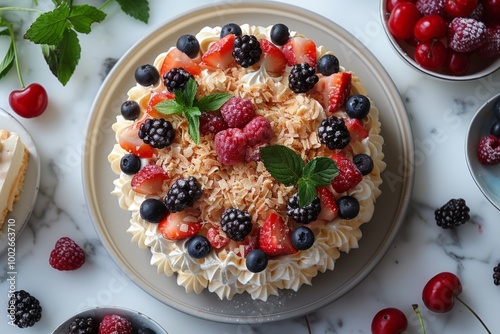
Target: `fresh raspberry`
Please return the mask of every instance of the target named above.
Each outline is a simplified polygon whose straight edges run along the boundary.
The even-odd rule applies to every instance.
[[[448,35],[449,47],[455,51],[460,52],[470,52],[475,50],[482,46],[486,41],[486,26],[481,22],[471,18],[464,18],[458,17],[453,19],[449,26]]]
[[[479,54],[485,57],[496,57],[500,56],[500,25],[493,25],[495,26],[488,27],[486,31],[486,41],[484,45],[478,50]]]
[[[244,126],[243,131],[247,137],[248,141],[248,145],[252,146],[260,144],[266,144],[270,142],[274,136],[274,132],[273,131],[270,123],[264,116],[258,116],[254,118]]]
[[[478,159],[481,164],[486,165],[494,165],[500,163],[500,138],[496,137],[493,135],[489,135],[482,137],[479,143],[478,148]]]
[[[331,184],[333,188],[337,193],[341,193],[345,192],[354,187],[360,182],[362,181],[363,177],[361,173],[353,162],[344,156],[339,154],[334,154],[331,158],[334,160],[337,166],[339,173],[334,179]]]
[[[49,260],[49,264],[54,268],[61,271],[66,271],[75,270],[81,267],[85,262],[85,254],[82,248],[71,239],[67,237],[62,237],[56,242],[55,247],[50,254]]]
[[[216,134],[214,139],[216,152],[219,163],[220,162],[224,165],[232,166],[240,162],[244,161],[247,148],[248,148],[247,138],[245,134],[241,129],[237,128],[230,128],[219,132]]]
[[[104,317],[99,326],[98,334],[132,334],[132,326],[129,320],[118,315],[113,314],[109,314]]]
[[[423,15],[437,14],[443,16],[445,13],[445,8],[446,0],[418,0],[415,4],[417,8],[421,13]]]
[[[260,154],[260,147],[264,146],[266,145],[262,145],[256,144],[258,145],[251,146],[247,148],[245,156],[245,162],[258,161],[262,160],[261,159]]]
[[[220,110],[223,117],[229,127],[234,128],[242,128],[251,120],[255,117],[255,108],[251,100],[243,98],[236,97],[232,97],[222,106]]]
[[[213,112],[202,112],[200,118],[200,131],[201,135],[206,135],[210,133],[214,134],[219,132],[228,128],[228,126],[222,115],[218,110]]]

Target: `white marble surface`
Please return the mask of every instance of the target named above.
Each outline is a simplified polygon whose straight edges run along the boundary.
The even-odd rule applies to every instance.
[[[480,80],[462,83],[449,83],[423,76],[407,66],[393,51],[381,27],[378,14],[378,0],[326,0],[310,2],[298,0],[288,0],[283,2],[305,7],[329,18],[347,29],[371,50],[393,78],[406,104],[413,128],[416,151],[414,171],[415,183],[411,204],[404,223],[391,248],[377,267],[363,282],[338,301],[307,315],[313,333],[370,333],[370,324],[375,312],[386,307],[397,307],[405,312],[410,322],[408,333],[419,333],[419,326],[410,306],[418,302],[426,322],[427,333],[482,333],[482,327],[463,306],[457,305],[450,313],[437,315],[426,310],[421,301],[421,290],[430,277],[441,271],[450,271],[459,275],[464,287],[463,298],[480,314],[493,333],[499,333],[498,306],[500,287],[494,286],[492,278],[493,267],[500,262],[500,249],[498,239],[500,232],[500,214],[485,198],[473,182],[465,164],[464,143],[467,126],[475,111],[482,103],[500,91],[500,71]],[[97,305],[116,305],[132,308],[147,314],[159,321],[169,333],[268,333],[277,331],[292,334],[307,333],[305,317],[260,325],[214,323],[189,316],[164,305],[145,293],[121,272],[102,245],[87,212],[81,177],[82,143],[89,109],[105,75],[104,64],[108,58],[118,58],[140,38],[172,17],[201,5],[216,4],[222,6],[231,5],[231,1],[197,0],[169,1],[151,0],[151,22],[146,25],[127,17],[113,4],[106,9],[108,16],[105,22],[95,26],[90,36],[80,36],[83,51],[80,63],[73,78],[66,87],[62,87],[50,73],[37,47],[27,42],[20,42],[19,47],[25,82],[39,82],[47,88],[50,100],[48,111],[36,119],[18,119],[29,131],[37,144],[42,163],[41,187],[36,206],[27,228],[18,236],[16,259],[17,271],[16,288],[28,290],[39,299],[43,307],[43,319],[32,328],[22,330],[8,325],[6,315],[0,320],[0,333],[48,333],[64,320],[81,309]],[[62,236],[69,236],[84,246],[87,256],[86,266],[74,272],[59,272],[48,266],[48,256],[56,240]],[[454,231],[443,230],[434,223],[434,210],[450,198],[464,197],[471,209],[472,221]],[[10,112],[8,93],[20,86],[13,70],[8,76],[0,81],[0,106]],[[0,308],[7,309],[7,256],[2,255],[0,266]],[[22,32],[33,19],[27,12],[13,15]],[[2,0],[2,4],[30,5],[31,1],[17,0]],[[50,9],[50,1],[41,6]]]

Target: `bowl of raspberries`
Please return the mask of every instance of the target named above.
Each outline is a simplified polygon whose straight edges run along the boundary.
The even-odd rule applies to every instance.
[[[500,173],[500,93],[490,99],[480,107],[472,119],[468,130],[466,136],[465,148],[466,158],[469,170],[476,184],[486,197],[496,208],[500,210],[500,185],[499,181]]]
[[[384,29],[393,47],[404,60],[418,70],[434,77],[446,80],[457,81],[471,80],[487,76],[500,68],[500,0],[382,0],[380,12]]]

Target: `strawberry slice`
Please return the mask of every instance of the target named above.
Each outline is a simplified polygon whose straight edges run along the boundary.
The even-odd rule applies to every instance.
[[[158,227],[163,237],[170,240],[178,240],[188,238],[192,236],[196,235],[203,225],[199,220],[192,210],[187,209],[182,211],[174,213],[169,213],[165,219],[159,223]]]
[[[174,93],[168,92],[170,91],[166,91],[164,92],[158,92],[153,94],[150,99],[147,106],[146,113],[151,116],[149,117],[156,118],[160,118],[165,116],[165,115],[157,111],[154,107],[161,101],[174,99],[175,97]]]
[[[316,86],[318,90],[322,93],[323,97],[323,106],[325,110],[327,116],[330,116],[341,108],[345,103],[347,99],[350,95],[352,75],[350,72],[339,72],[333,74],[329,76],[325,76],[320,78]]]
[[[182,68],[194,76],[201,74],[201,68],[198,63],[202,60],[198,59],[192,59],[183,52],[176,48],[174,48],[169,51],[164,60],[160,70],[160,75],[161,77],[170,70],[174,68]]]
[[[347,191],[351,189],[361,182],[363,178],[362,174],[353,162],[343,155],[338,153],[331,156],[332,160],[334,160],[337,166],[339,173],[334,179],[331,184],[334,190],[338,193],[342,193]]]
[[[260,230],[259,235],[259,239],[260,249],[270,256],[290,255],[297,252],[291,241],[291,230],[282,218],[275,213],[271,213],[266,220]]]
[[[221,69],[223,70],[236,65],[232,52],[234,47],[235,34],[228,34],[222,38],[211,45],[207,51],[202,57],[202,64],[211,67]]]
[[[154,195],[159,194],[162,190],[163,185],[164,181],[168,179],[168,174],[164,171],[162,167],[155,164],[149,164],[145,166],[134,175],[131,181],[131,186],[134,191],[141,194],[148,195]]]
[[[272,73],[281,74],[285,69],[287,65],[287,59],[279,48],[267,39],[259,39],[260,45],[262,51],[262,55],[258,65],[263,66],[267,71]]]
[[[354,141],[360,141],[368,137],[369,133],[368,132],[361,121],[361,120],[353,118],[347,118],[345,119],[344,120],[345,124],[350,134],[351,140]]]
[[[333,221],[333,220],[338,214],[338,209],[334,195],[327,187],[317,187],[317,192],[320,199],[321,205],[321,210],[318,216],[317,220],[323,220],[329,222]]]
[[[288,65],[291,66],[301,63],[309,63],[312,67],[316,67],[316,52],[317,52],[315,43],[311,40],[300,36],[296,36],[289,39],[286,44],[282,47],[282,51],[287,60]]]
[[[252,250],[259,249],[259,230],[257,230],[257,232],[248,236],[247,237],[243,245],[243,255],[246,259],[246,257]]]
[[[129,126],[122,131],[119,135],[119,144],[124,150],[141,158],[151,158],[154,153],[154,149],[150,145],[145,143],[138,135],[139,128],[142,122],[138,122]]]
[[[210,227],[207,232],[206,236],[210,244],[213,248],[218,249],[222,248],[229,244],[230,240],[227,236],[218,229],[214,227]]]

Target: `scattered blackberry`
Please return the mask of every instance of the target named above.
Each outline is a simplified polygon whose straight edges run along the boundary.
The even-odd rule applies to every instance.
[[[450,199],[446,204],[439,208],[435,210],[435,217],[437,225],[445,229],[452,229],[461,225],[465,223],[470,219],[469,212],[470,210],[466,203],[464,199],[458,198],[460,199]]]
[[[315,69],[307,63],[301,63],[293,66],[293,67],[289,75],[289,85],[290,89],[296,93],[304,93],[312,89],[319,79],[315,73]]]
[[[187,83],[191,77],[191,74],[182,68],[173,68],[165,73],[163,77],[164,84],[168,91],[173,92],[176,90],[184,90]]]
[[[235,241],[243,241],[247,235],[251,232],[252,228],[251,216],[248,212],[235,208],[229,208],[224,211],[221,217],[221,223],[222,229],[226,234],[229,238]]]
[[[8,314],[16,325],[20,328],[24,328],[31,327],[37,322],[41,319],[42,312],[42,308],[38,300],[34,297],[24,290],[16,291],[11,295],[7,310]]]
[[[287,206],[287,214],[293,218],[296,221],[303,224],[307,224],[311,222],[316,220],[321,210],[320,200],[318,196],[309,204],[303,207],[299,207],[299,198],[296,192],[289,200]]]
[[[330,149],[332,150],[337,149],[341,149],[345,147],[349,144],[350,140],[350,134],[344,122],[343,118],[338,117],[334,116],[330,116],[322,121],[319,126],[317,130],[318,135],[321,143],[322,143]]]
[[[68,330],[69,330],[68,334],[92,334],[97,332],[97,324],[94,319],[95,318],[90,317],[84,318],[76,317],[70,324]]]
[[[192,206],[196,200],[200,198],[202,194],[201,188],[196,179],[196,178],[192,176],[186,179],[177,179],[171,186],[165,198],[165,204],[167,208],[170,212],[179,212],[183,210],[188,207]]]
[[[155,148],[161,149],[166,147],[170,145],[173,141],[175,136],[175,132],[171,123],[164,119],[160,119],[152,118],[146,120],[140,127],[138,135],[145,143],[150,145]]]
[[[493,280],[495,285],[499,286],[500,284],[500,262],[498,265],[493,268]]]
[[[260,44],[256,37],[252,35],[245,35],[241,36],[236,36],[234,43],[234,48],[232,54],[237,64],[245,68],[246,68],[255,64],[259,61],[262,51]]]

